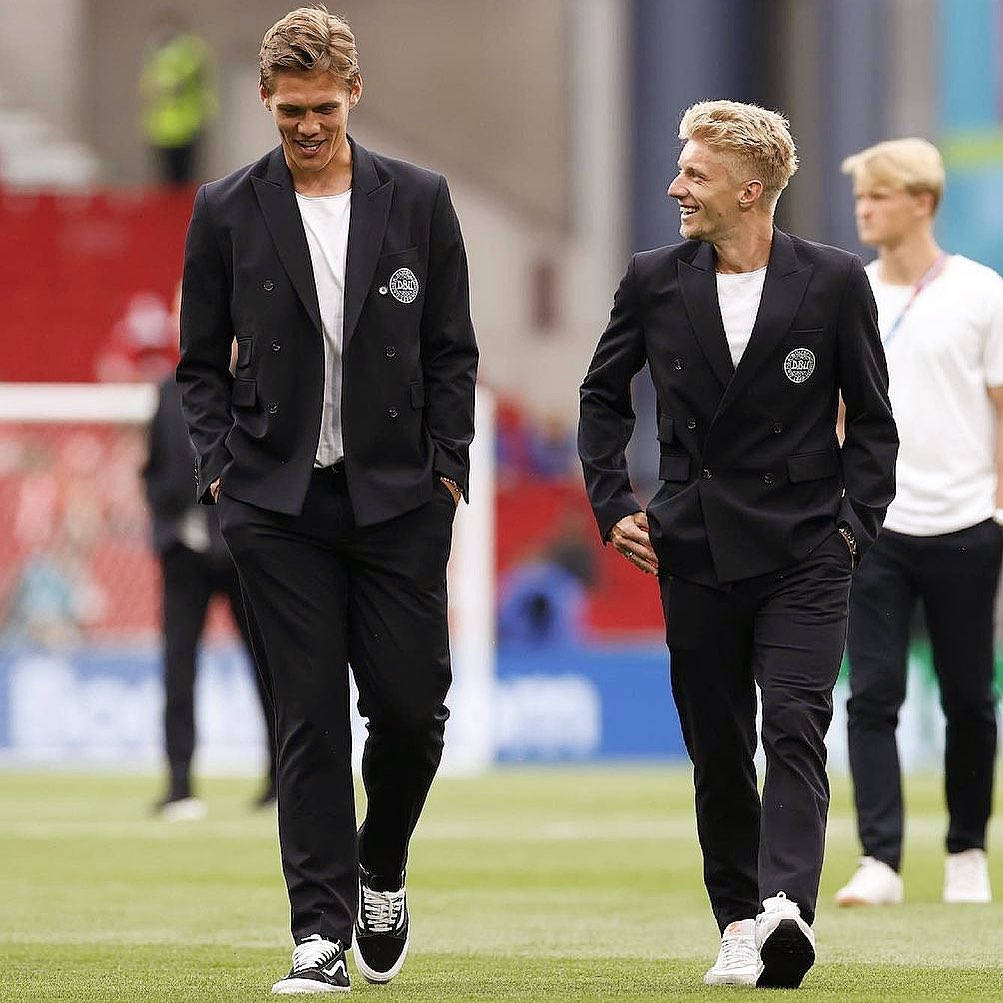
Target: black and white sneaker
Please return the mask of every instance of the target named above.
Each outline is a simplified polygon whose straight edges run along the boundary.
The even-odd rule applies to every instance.
[[[409,916],[404,885],[397,891],[385,891],[375,890],[369,886],[367,873],[360,867],[360,890],[359,913],[354,933],[354,953],[357,967],[366,980],[372,983],[386,983],[399,973],[407,956],[409,945]]]
[[[271,990],[273,994],[294,994],[346,992],[351,988],[344,950],[340,942],[324,940],[319,934],[314,934],[299,943],[294,949],[291,969],[288,975],[274,984]]]
[[[755,945],[759,952],[762,968],[756,984],[761,988],[798,988],[805,975],[815,962],[815,936],[811,928],[801,917],[799,907],[782,892],[763,901],[764,911],[755,918]]]

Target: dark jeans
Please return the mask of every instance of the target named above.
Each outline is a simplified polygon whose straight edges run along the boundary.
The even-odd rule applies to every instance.
[[[250,654],[250,642],[236,570],[228,556],[199,553],[179,544],[161,554],[163,585],[163,621],[165,645],[165,706],[164,717],[166,752],[170,774],[169,797],[185,797],[191,794],[191,765],[195,743],[194,694],[197,648],[205,623],[209,602],[215,594],[227,596],[234,620]],[[255,670],[254,675],[268,734],[267,760],[269,777],[274,778],[274,717],[269,699],[259,674]]]
[[[832,717],[832,694],[844,647],[851,558],[845,541],[835,532],[799,565],[716,589],[677,579],[661,581],[671,660],[671,683],[686,745],[694,765],[697,829],[704,860],[704,877],[714,915],[722,931],[731,922],[756,916],[763,900],[782,891],[799,906],[804,920],[813,922],[822,861],[829,796],[824,739]],[[767,762],[762,800],[758,792],[754,756],[756,748],[756,683],[762,698],[762,739]]]
[[[860,838],[864,853],[898,870],[902,858],[903,814],[900,769],[895,735],[900,707],[905,699],[909,629],[917,601],[923,603],[946,722],[945,783],[949,822],[946,844],[948,853],[984,847],[993,789],[997,729],[993,680],[993,627],[996,592],[1003,549],[1003,531],[991,519],[967,529],[933,537],[910,536],[885,530],[861,564],[851,594],[848,640],[851,697],[848,703],[848,739]]]
[[[446,611],[446,572],[455,506],[446,486],[438,485],[431,501],[392,520],[365,528],[356,526],[343,472],[315,471],[300,516],[289,516],[263,510],[223,495],[219,523],[237,564],[250,616],[255,657],[269,685],[276,709],[278,742],[278,815],[282,862],[291,904],[293,938],[298,941],[314,933],[349,944],[357,908],[359,862],[371,873],[373,886],[392,890],[401,886],[410,839],[441,758],[447,710],[443,702],[451,682]],[[369,720],[362,765],[368,807],[365,821],[356,834],[349,709],[349,664],[358,684],[360,712]]]

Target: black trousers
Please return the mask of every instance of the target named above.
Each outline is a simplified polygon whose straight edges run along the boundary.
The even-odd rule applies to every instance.
[[[848,702],[848,740],[860,839],[865,854],[900,869],[903,833],[903,807],[896,732],[900,708],[905,698],[910,623],[918,600],[923,604],[946,723],[945,784],[949,821],[946,845],[949,853],[984,847],[992,799],[997,733],[993,679],[993,628],[996,593],[1003,549],[1003,531],[991,519],[967,529],[933,537],[910,536],[885,530],[861,564],[851,591],[848,645],[851,696]]]
[[[670,655],[671,684],[687,749],[693,762],[697,829],[704,860],[704,878],[714,915],[722,932],[730,922],[755,917],[763,900],[782,891],[799,905],[804,920],[813,921],[822,862],[829,797],[824,739],[832,717],[832,692],[839,670],[845,638],[851,558],[846,542],[835,531],[804,561],[781,572],[758,576],[719,590],[679,579],[661,579]],[[756,683],[760,688],[766,772],[761,799],[753,760],[756,748]]]
[[[165,646],[165,702],[164,721],[166,752],[170,774],[169,797],[183,797],[191,794],[191,765],[195,744],[194,692],[197,648],[205,623],[209,602],[214,595],[221,594],[227,597],[234,620],[250,655],[250,639],[236,570],[228,556],[196,552],[178,543],[160,555],[163,581],[163,622]],[[255,671],[254,675],[268,735],[267,757],[269,777],[274,778],[274,719],[269,698],[259,673]]]
[[[359,862],[371,873],[373,886],[393,890],[402,884],[410,839],[441,758],[447,710],[443,702],[451,682],[446,611],[446,574],[455,505],[446,487],[439,485],[431,501],[399,517],[374,526],[356,526],[343,473],[327,470],[315,472],[300,516],[293,517],[259,509],[223,495],[220,525],[237,565],[250,616],[255,656],[269,684],[276,711],[278,751],[278,815],[282,862],[291,905],[291,931],[296,941],[314,933],[349,944],[357,910]],[[349,710],[349,664],[358,685],[360,711],[368,720],[368,735],[362,759],[362,775],[367,797],[366,819],[356,833]]]

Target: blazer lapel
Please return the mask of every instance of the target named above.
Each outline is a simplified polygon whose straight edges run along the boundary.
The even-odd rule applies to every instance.
[[[384,180],[379,176],[372,158],[368,151],[350,139],[353,153],[353,183],[346,271],[344,331],[344,344],[346,348],[354,332],[373,278],[387,225],[394,188],[393,179]]]
[[[775,350],[790,328],[797,310],[804,296],[812,271],[811,265],[800,266],[790,236],[778,229],[774,229],[773,241],[758,313],[748,344],[718,409],[719,414],[742,392],[756,372]]]
[[[283,266],[318,332],[322,332],[316,287],[309,250],[290,174],[281,147],[277,147],[269,156],[264,177],[252,175],[251,179],[259,205]]]
[[[679,282],[686,311],[698,343],[718,381],[725,387],[730,383],[735,371],[728,346],[719,306],[712,245],[704,243],[699,248],[691,263],[680,259],[677,264]]]

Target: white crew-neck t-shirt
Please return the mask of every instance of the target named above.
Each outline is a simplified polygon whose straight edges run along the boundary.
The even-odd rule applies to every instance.
[[[337,195],[313,197],[295,193],[307,240],[316,287],[323,333],[325,370],[322,414],[315,466],[329,466],[344,458],[341,413],[345,277],[351,201],[351,189]]]
[[[716,273],[719,306],[733,364],[737,367],[750,339],[760,304],[767,267],[753,271],[738,273]]]
[[[914,287],[887,284],[878,277],[878,261],[866,267],[877,305],[879,324],[888,363],[891,401],[900,439],[896,473],[897,489],[883,525],[892,531],[921,537],[955,532],[993,517],[997,479],[995,466],[996,416],[986,388],[1003,385],[1003,279],[994,270],[956,254],[914,300],[889,341],[889,333],[911,296]]]

